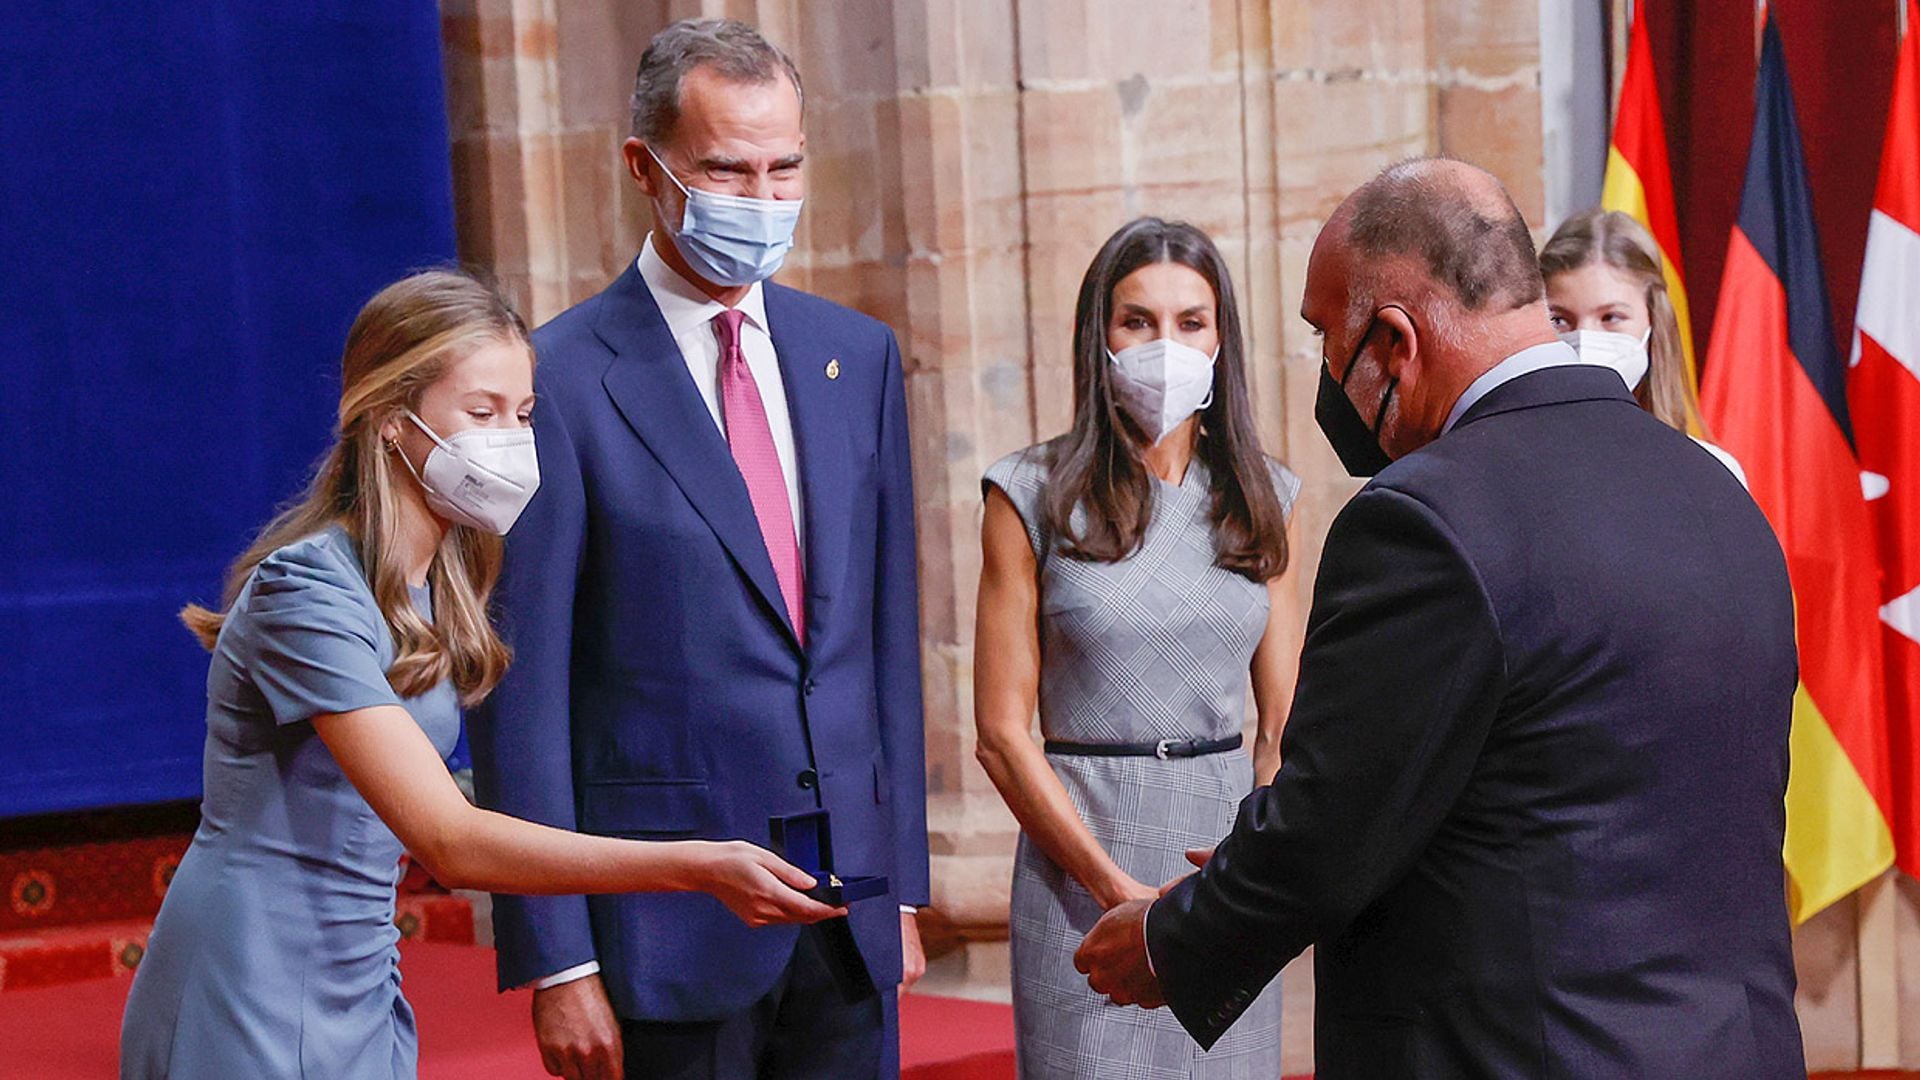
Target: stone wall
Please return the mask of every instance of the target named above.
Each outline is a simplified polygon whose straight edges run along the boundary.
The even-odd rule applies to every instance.
[[[1317,3],[1267,0],[443,0],[462,255],[492,270],[536,323],[602,287],[638,249],[648,213],[618,162],[633,66],[651,34],[674,18],[719,14],[748,20],[794,55],[806,81],[809,195],[798,246],[780,279],[866,311],[897,329],[907,362],[918,497],[935,906],[925,920],[943,988],[990,995],[1005,990],[1004,936],[1014,823],[972,756],[971,639],[979,559],[980,473],[1001,454],[1065,430],[1070,412],[1070,322],[1076,284],[1099,243],[1129,217],[1148,213],[1189,219],[1210,231],[1231,261],[1248,324],[1256,411],[1267,446],[1304,477],[1294,588],[1298,631],[1327,523],[1354,489],[1312,423],[1319,347],[1297,313],[1307,253],[1323,219],[1346,193],[1384,164],[1411,155],[1442,152],[1478,162],[1504,179],[1536,230],[1544,224],[1537,0],[1375,0]],[[1288,1067],[1310,1063],[1310,978],[1298,963],[1288,972]],[[1853,1012],[1826,1005],[1824,1049],[1839,1066]],[[1827,971],[1823,987],[1843,984],[1846,968]]]

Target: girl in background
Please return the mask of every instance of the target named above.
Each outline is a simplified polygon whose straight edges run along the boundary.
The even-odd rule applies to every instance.
[[[1704,431],[1695,390],[1687,376],[1677,316],[1668,294],[1657,244],[1643,226],[1622,212],[1595,209],[1565,220],[1542,249],[1539,258],[1554,327],[1584,360],[1616,369],[1645,410],[1678,431]],[[1720,460],[1744,486],[1745,474],[1733,456],[1697,435],[1694,440]]]

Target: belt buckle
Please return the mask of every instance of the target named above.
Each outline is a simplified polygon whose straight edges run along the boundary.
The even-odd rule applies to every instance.
[[[1155,745],[1154,756],[1158,759],[1164,761],[1171,760],[1170,750],[1177,740],[1167,739],[1162,739]]]

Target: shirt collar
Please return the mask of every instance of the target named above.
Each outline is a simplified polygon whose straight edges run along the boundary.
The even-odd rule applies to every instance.
[[[1465,413],[1496,388],[1519,377],[1540,369],[1581,363],[1578,353],[1563,342],[1555,341],[1530,347],[1508,357],[1484,373],[1467,387],[1453,406],[1442,428],[1443,435],[1452,429]]]
[[[702,292],[661,259],[655,246],[656,233],[649,233],[637,262],[637,269],[648,288],[672,334],[677,339],[697,330],[705,330],[726,307]],[[762,284],[756,281],[736,307],[746,316],[746,320],[764,333],[768,333]]]

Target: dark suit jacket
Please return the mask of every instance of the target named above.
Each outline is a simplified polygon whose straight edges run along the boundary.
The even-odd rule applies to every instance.
[[[1244,802],[1233,831],[1204,870],[1154,906],[1146,922],[1151,954],[1172,1009],[1201,1045],[1210,1046],[1289,959],[1316,944],[1316,1077],[1804,1078],[1782,861],[1789,716],[1797,678],[1792,604],[1783,556],[1763,515],[1721,463],[1638,408],[1611,370],[1563,366],[1529,373],[1488,393],[1448,435],[1386,468],[1337,516],[1325,545],[1279,776]]]
[[[744,482],[643,280],[632,265],[607,289],[536,331],[540,490],[509,536],[497,611],[516,658],[504,681],[470,719],[477,785],[484,804],[524,818],[587,832],[648,839],[735,838],[768,844],[770,816],[828,808],[838,873],[889,876],[895,895],[856,903],[852,928],[875,984],[891,988],[901,977],[899,904],[929,901],[914,523],[902,367],[893,335],[883,324],[810,295],[768,283],[764,302],[791,409],[803,502],[807,646],[796,641]],[[698,893],[497,899],[494,911],[501,986],[512,987],[596,958],[619,1015],[646,1020],[702,1020],[738,1013],[769,990],[793,953],[797,928],[748,929],[715,899]]]

